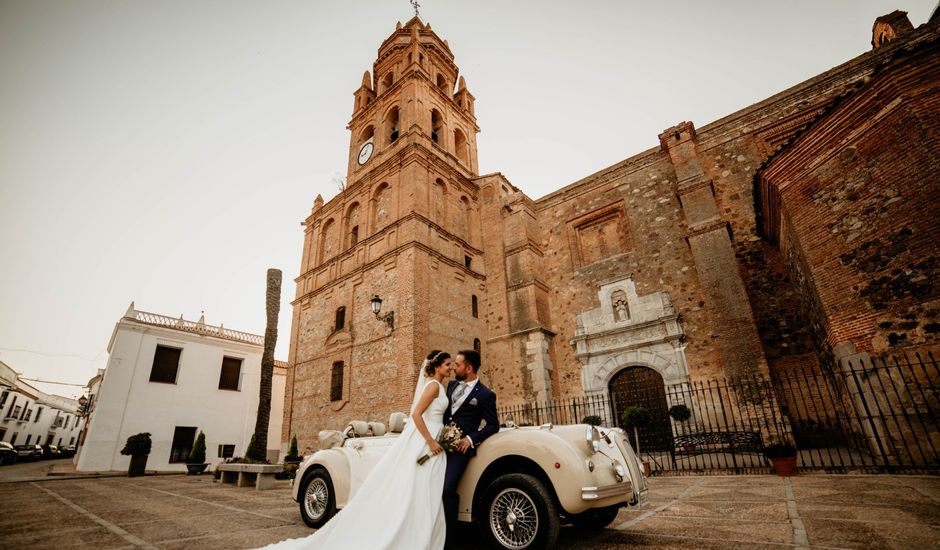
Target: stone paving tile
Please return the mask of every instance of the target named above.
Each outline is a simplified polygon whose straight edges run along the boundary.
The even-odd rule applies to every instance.
[[[128,546],[128,541],[100,526],[95,525],[95,527],[86,529],[62,532],[55,530],[36,531],[30,534],[8,537],[4,537],[3,542],[5,548],[14,549],[32,549],[92,547],[97,548],[116,548]]]
[[[191,550],[195,547],[201,550],[230,550],[258,548],[270,544],[293,538],[301,538],[310,535],[313,531],[304,525],[287,525],[252,531],[226,532],[198,538],[186,538],[161,542],[154,544],[164,550]]]
[[[860,505],[804,503],[797,501],[798,512],[802,518],[845,520],[852,520],[870,522],[886,522],[907,525],[916,525],[921,524],[925,526],[931,525],[940,526],[940,505],[902,507],[877,505],[872,503]]]
[[[712,518],[679,518],[664,516],[657,514],[624,530],[649,534],[657,534],[687,537],[702,537],[704,533],[708,533],[708,537],[718,540],[735,541],[748,541],[756,543],[768,543],[789,544],[792,540],[792,529],[789,522],[778,521],[750,522],[718,521]]]
[[[658,514],[664,516],[710,517],[720,519],[743,520],[763,520],[788,521],[788,512],[786,502],[744,502],[727,501],[717,502],[686,500],[680,500]]]
[[[750,540],[718,539],[709,538],[711,534],[689,537],[679,536],[671,534],[651,534],[634,531],[624,532],[605,532],[604,538],[581,545],[577,544],[559,548],[573,549],[622,550],[626,548],[637,548],[661,550],[686,550],[690,548],[706,550],[726,550],[730,548],[750,550],[779,550],[783,548],[792,548],[789,542],[783,543],[761,542]]]
[[[940,547],[940,528],[936,527],[879,522],[873,523],[832,519],[820,519],[803,517],[803,521],[811,546],[834,546],[842,548],[865,549],[891,549],[936,548]]]
[[[120,525],[128,532],[142,539],[156,543],[163,541],[175,540],[184,536],[189,537],[195,537],[211,535],[218,533],[231,533],[248,530],[264,529],[283,525],[280,521],[269,519],[246,513],[224,512],[169,519],[161,519],[143,523],[127,524]]]
[[[738,485],[731,485],[724,487],[719,485],[701,486],[694,488],[685,498],[692,499],[715,500],[725,500],[741,502],[753,502],[774,501],[786,498],[786,487],[782,483],[778,486],[760,486],[749,488]]]

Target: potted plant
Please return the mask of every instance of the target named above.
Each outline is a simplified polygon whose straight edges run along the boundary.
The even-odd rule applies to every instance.
[[[299,455],[296,434],[292,438],[288,452],[285,456],[284,461],[286,463],[291,463],[298,464],[301,460],[301,456]]]
[[[206,446],[204,432],[200,431],[186,460],[186,466],[188,471],[187,475],[199,475],[205,470],[208,464],[205,462],[206,454]]]
[[[776,473],[781,476],[786,477],[795,475],[797,469],[796,462],[796,449],[791,443],[775,443],[764,447],[764,456],[770,460]]]
[[[145,469],[148,456],[151,450],[152,443],[149,431],[133,435],[127,438],[124,448],[119,452],[123,455],[129,455],[131,459],[128,471],[128,477],[145,476]]]
[[[601,417],[596,415],[585,416],[582,420],[582,424],[587,424],[593,426],[599,426],[602,422]]]
[[[686,423],[691,417],[691,409],[686,405],[681,403],[671,406],[668,410],[669,415],[676,423]],[[697,445],[693,443],[683,445],[683,449],[687,451],[693,451]],[[677,427],[677,434],[684,432],[685,429]]]
[[[652,420],[652,414],[646,407],[640,406],[630,406],[623,411],[621,418],[623,425],[633,429],[636,445],[635,451],[638,458],[641,456],[640,445],[639,443],[638,430],[647,426]],[[648,460],[642,460],[645,475],[650,476],[650,466]]]

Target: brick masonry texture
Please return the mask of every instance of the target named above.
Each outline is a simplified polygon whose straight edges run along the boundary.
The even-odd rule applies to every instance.
[[[429,349],[454,351],[481,343],[484,366],[480,376],[504,404],[584,395],[592,356],[579,354],[573,340],[621,336],[620,348],[601,350],[623,369],[625,357],[648,357],[637,366],[681,372],[686,381],[828,367],[834,346],[846,342],[871,353],[936,344],[940,333],[940,227],[937,223],[939,111],[936,20],[917,29],[881,24],[878,47],[803,83],[701,128],[685,121],[663,131],[658,145],[539,199],[529,198],[500,173],[478,175],[474,101],[446,43],[417,18],[399,27],[381,45],[376,63],[358,91],[352,119],[348,187],[326,204],[318,197],[307,220],[293,316],[284,442],[296,433],[301,447],[315,448],[319,429],[340,429],[351,419],[381,420],[409,405],[418,366]],[[603,334],[591,335],[598,325],[579,326],[579,317],[596,320],[611,299],[600,290],[620,286],[636,289],[630,308],[652,295],[665,296],[662,318],[678,313],[681,333],[668,352],[639,321],[610,319]],[[374,294],[383,298],[382,312],[395,311],[394,331],[375,318],[368,304]],[[343,361],[342,398],[330,399],[333,364]],[[368,140],[375,146],[373,156],[360,165],[359,148]],[[336,329],[336,310],[345,306],[345,326]]]

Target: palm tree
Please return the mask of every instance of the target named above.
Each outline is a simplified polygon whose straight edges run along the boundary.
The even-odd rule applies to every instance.
[[[279,269],[269,268],[267,272],[266,305],[266,323],[263,352],[261,364],[261,374],[259,394],[259,401],[254,432],[246,456],[252,460],[261,461],[266,461],[266,450],[270,413],[274,364],[274,354],[277,338],[277,325],[280,306],[280,293],[282,278],[282,274]]]

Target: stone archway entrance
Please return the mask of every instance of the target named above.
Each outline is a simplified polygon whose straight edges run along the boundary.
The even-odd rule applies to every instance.
[[[641,366],[629,366],[616,373],[610,380],[608,388],[616,424],[626,429],[621,420],[624,410],[631,406],[642,406],[650,411],[652,418],[650,425],[639,430],[641,452],[654,451],[669,451],[672,447],[672,436],[668,413],[668,409],[663,378],[656,370]],[[633,440],[632,428],[629,432],[631,443]]]

